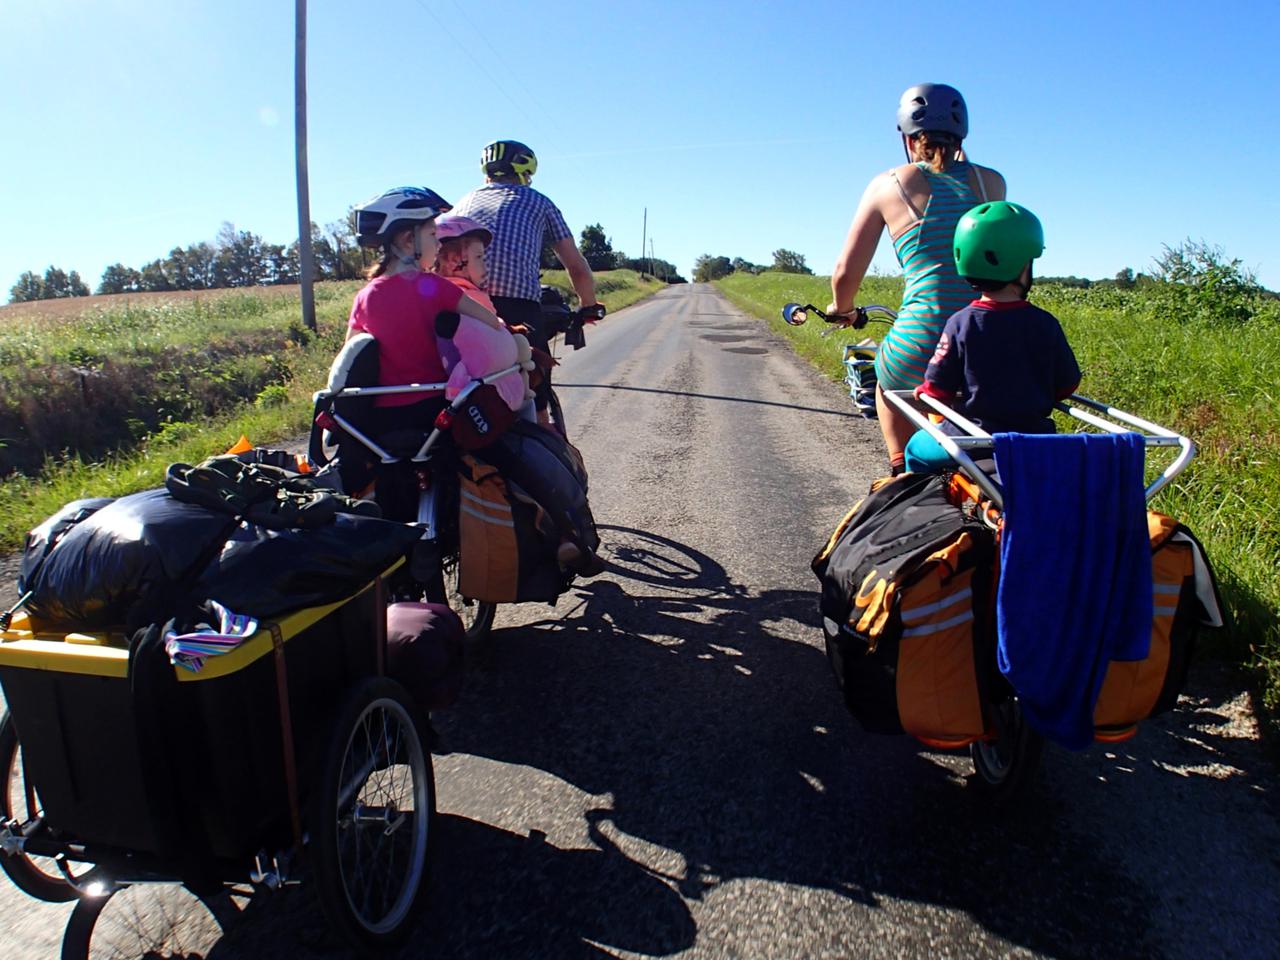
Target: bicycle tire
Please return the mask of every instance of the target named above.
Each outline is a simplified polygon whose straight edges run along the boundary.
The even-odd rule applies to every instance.
[[[7,822],[21,826],[39,822],[43,815],[34,786],[27,781],[21,759],[21,746],[18,740],[16,727],[7,709],[0,719],[0,767],[4,773],[3,818]],[[76,889],[51,858],[30,856],[24,853],[0,854],[0,867],[17,887],[34,898],[48,902],[69,902],[77,897]],[[84,880],[94,868],[88,867],[76,880]]]
[[[331,925],[361,951],[377,951],[402,943],[418,916],[417,906],[427,887],[431,835],[436,811],[431,755],[420,735],[419,709],[402,685],[385,677],[368,677],[354,688],[338,710],[317,790],[309,810],[315,869],[313,876],[321,906]],[[396,874],[397,852],[407,844],[408,848]],[[389,796],[408,781],[409,791]],[[386,866],[386,876],[374,876],[381,866]]]

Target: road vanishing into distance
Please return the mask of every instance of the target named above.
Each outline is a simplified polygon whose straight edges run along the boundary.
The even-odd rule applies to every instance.
[[[587,330],[587,349],[567,355],[557,373],[571,434],[585,455],[609,571],[577,586],[556,604],[501,608],[491,644],[470,671],[461,701],[435,718],[443,740],[434,765],[440,807],[430,888],[418,930],[399,956],[452,958],[737,957],[938,957],[1259,958],[1280,956],[1280,839],[1276,769],[1258,741],[1244,694],[1227,672],[1199,663],[1177,711],[1145,724],[1136,739],[1075,754],[1049,746],[1035,787],[1013,810],[993,810],[973,783],[967,755],[932,751],[909,738],[866,735],[847,714],[824,655],[810,560],[839,519],[882,471],[883,453],[875,423],[855,417],[841,388],[821,378],[761,322],[741,314],[707,285],[671,287]],[[217,958],[344,957],[304,886],[257,898],[210,955]],[[54,957],[69,907],[41,905],[0,881],[0,957]]]

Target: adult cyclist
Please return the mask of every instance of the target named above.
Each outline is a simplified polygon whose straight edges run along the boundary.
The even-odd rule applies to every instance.
[[[864,192],[832,276],[832,300],[827,313],[849,314],[883,231],[889,233],[906,283],[897,321],[880,345],[876,362],[878,384],[876,404],[892,473],[904,470],[904,449],[916,427],[884,399],[883,390],[912,390],[922,381],[947,318],[972,300],[973,290],[957,275],[952,246],[956,223],[964,213],[983,201],[1004,199],[1006,182],[996,170],[969,163],[962,148],[969,126],[967,107],[958,90],[946,84],[926,83],[911,87],[901,95],[896,121],[909,162],[874,177]]]
[[[486,253],[489,272],[488,290],[497,314],[509,324],[526,326],[531,345],[549,353],[548,339],[542,327],[539,267],[544,239],[549,239],[552,249],[563,266],[586,314],[604,317],[604,307],[597,302],[593,272],[577,247],[560,211],[550,199],[528,185],[537,169],[537,158],[527,145],[514,140],[501,140],[488,144],[482,151],[481,164],[486,183],[465,195],[454,207],[453,214],[472,218],[491,230],[494,238]],[[539,422],[549,423],[550,372],[537,391],[536,400]]]

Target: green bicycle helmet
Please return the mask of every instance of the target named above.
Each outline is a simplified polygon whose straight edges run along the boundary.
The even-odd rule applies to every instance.
[[[954,258],[959,275],[969,280],[997,281],[1009,284],[1017,279],[1026,265],[1044,252],[1044,241],[1042,225],[1037,217],[1024,207],[1005,201],[983,203],[967,211],[958,221],[954,235]]]

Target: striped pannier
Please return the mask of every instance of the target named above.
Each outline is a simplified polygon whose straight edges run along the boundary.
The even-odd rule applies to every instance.
[[[993,532],[949,501],[946,481],[940,476],[909,474],[878,483],[841,523],[812,564],[822,583],[822,608],[829,657],[849,710],[867,731],[911,734],[929,745],[957,747],[981,738],[987,733],[982,702],[983,678],[990,675],[993,641],[989,614],[995,551]]]

